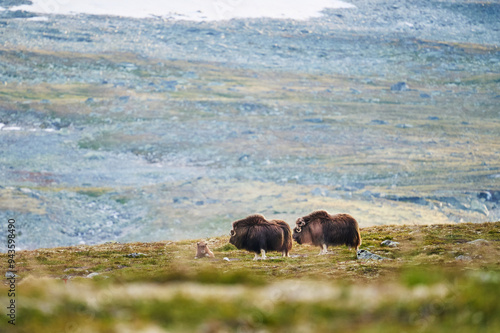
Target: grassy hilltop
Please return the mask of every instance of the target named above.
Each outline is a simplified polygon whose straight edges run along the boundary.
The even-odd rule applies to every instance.
[[[383,226],[362,228],[363,248],[389,259],[379,261],[357,260],[354,252],[344,247],[330,248],[331,254],[318,256],[318,248],[295,244],[289,259],[270,254],[270,260],[252,261],[253,254],[237,250],[229,244],[227,236],[211,238],[208,242],[215,255],[215,259],[194,259],[196,240],[173,242],[168,241],[149,243],[114,243],[17,252],[17,324],[14,329],[3,320],[0,326],[8,332],[175,332],[394,332],[497,332],[500,328],[500,261],[500,223],[415,226]],[[397,247],[382,246],[381,242],[388,239],[399,242]],[[0,298],[4,305],[7,291],[4,284]],[[7,261],[7,255],[1,254],[0,260]]]

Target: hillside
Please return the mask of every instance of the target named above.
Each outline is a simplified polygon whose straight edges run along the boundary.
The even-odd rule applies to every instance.
[[[252,261],[253,254],[235,249],[226,236],[207,239],[215,255],[215,259],[194,259],[196,240],[172,242],[168,241],[148,243],[110,243],[92,246],[79,246],[16,252],[17,276],[16,280],[17,324],[14,328],[2,320],[0,326],[8,332],[266,332],[402,332],[438,331],[443,332],[497,332],[500,328],[500,302],[500,222],[493,223],[416,226],[412,225],[394,225],[362,228],[363,248],[388,259],[382,260],[357,260],[354,252],[344,247],[330,248],[331,253],[318,257],[318,248],[294,244],[290,258],[273,257],[267,260]],[[8,304],[6,281],[0,294],[0,304]],[[383,240],[398,242],[396,247],[381,246]],[[0,260],[7,263],[7,254],[0,254]]]
[[[290,222],[319,208],[352,214],[362,226],[496,221],[500,219],[500,124],[498,115],[499,77],[498,4],[469,1],[402,2],[394,0],[351,1],[357,8],[325,10],[323,16],[308,21],[259,19],[202,22],[85,15],[46,15],[35,20],[32,13],[0,11],[0,220],[16,219],[19,226],[18,238],[21,249],[101,243],[114,239],[123,242],[194,239],[225,234],[227,223],[255,212]],[[3,1],[4,8],[20,1]]]

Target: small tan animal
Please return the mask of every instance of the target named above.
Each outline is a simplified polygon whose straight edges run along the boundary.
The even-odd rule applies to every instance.
[[[214,254],[213,253],[209,248],[207,243],[203,241],[197,243],[197,252],[195,258],[196,259],[206,257],[214,258]]]

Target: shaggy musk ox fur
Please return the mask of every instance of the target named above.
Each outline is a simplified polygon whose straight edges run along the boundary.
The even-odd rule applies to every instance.
[[[303,217],[297,219],[293,234],[293,239],[299,244],[310,244],[321,247],[320,254],[326,254],[328,245],[342,245],[344,244],[357,250],[361,244],[361,238],[357,221],[351,216],[347,214],[341,214],[331,215],[324,210],[320,210]]]
[[[239,249],[244,249],[255,253],[254,261],[258,258],[260,252],[262,259],[266,259],[266,251],[275,251],[282,252],[283,256],[289,256],[289,252],[292,247],[291,227],[285,222],[280,220],[273,220],[269,221],[259,214],[255,214],[240,220],[233,222],[233,227],[230,233],[231,236],[229,242]]]

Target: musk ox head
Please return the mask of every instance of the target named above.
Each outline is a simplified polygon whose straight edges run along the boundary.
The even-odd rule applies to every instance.
[[[293,230],[293,234],[292,236],[293,240],[299,244],[307,244],[311,243],[312,239],[311,238],[311,233],[310,226],[308,225],[303,221],[299,222],[298,220],[296,226]]]
[[[312,233],[317,233],[319,225],[318,221],[313,221],[305,220],[302,216],[296,220],[296,226],[293,230],[293,234],[292,236],[293,240],[300,244],[312,244]]]
[[[293,229],[293,240],[297,242],[298,244],[302,244],[301,240],[302,236],[300,233],[302,232],[302,228],[298,226]]]
[[[230,238],[229,243],[236,246],[236,244],[241,237],[242,236],[237,234],[240,234],[242,230],[238,230],[241,231],[237,233],[237,226],[234,226],[233,224],[233,228],[230,232]]]

